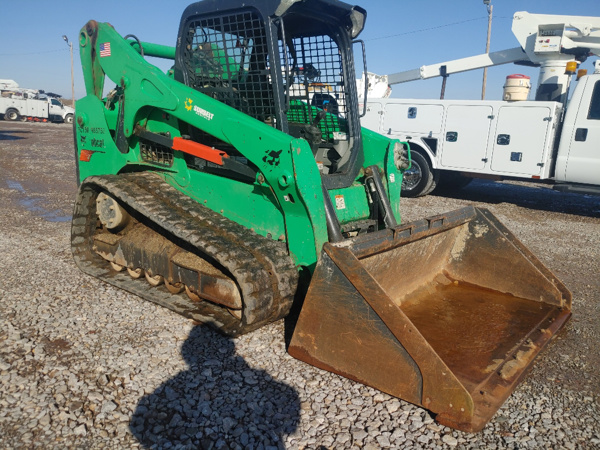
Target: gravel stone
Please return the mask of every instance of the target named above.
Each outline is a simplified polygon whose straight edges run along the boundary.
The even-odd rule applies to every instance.
[[[380,447],[383,448],[387,448],[391,447],[391,445],[388,437],[383,435],[379,435],[378,437],[377,435],[377,441]]]
[[[386,408],[389,413],[392,414],[396,412],[400,409],[401,405],[401,404],[398,400],[394,399],[389,401],[386,403]]]
[[[360,430],[353,432],[352,436],[355,441],[361,441],[365,439],[368,435],[364,430]]]
[[[86,428],[83,424],[73,429],[73,434],[76,436],[86,436],[87,434]]]
[[[442,441],[446,444],[447,444],[453,447],[458,445],[458,440],[451,435],[447,434],[442,437]]]

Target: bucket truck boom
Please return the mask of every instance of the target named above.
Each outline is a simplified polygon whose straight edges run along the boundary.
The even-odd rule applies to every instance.
[[[600,17],[531,14],[527,12],[516,12],[513,18],[512,30],[521,47],[426,66],[385,76],[369,75],[369,93],[382,92],[380,84],[391,85],[510,63],[540,67],[540,73],[534,101],[479,101],[378,99],[372,94],[362,126],[409,142],[413,158],[412,168],[405,173],[402,192],[404,196],[421,196],[431,192],[439,185],[462,188],[474,177],[502,179],[511,177],[550,180],[556,190],[600,194],[600,156],[597,151],[600,134],[600,74],[598,63],[594,74],[577,73],[578,83],[567,109],[569,87],[578,65],[590,56],[600,56]]]

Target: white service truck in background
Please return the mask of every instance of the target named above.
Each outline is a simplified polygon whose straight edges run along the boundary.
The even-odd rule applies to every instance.
[[[0,113],[7,121],[28,120],[73,123],[73,119],[75,110],[71,107],[63,105],[58,99],[41,94],[36,90],[19,88],[18,84],[11,80],[0,80]]]
[[[44,98],[0,97],[0,114],[3,114],[4,120],[13,121],[21,120],[22,121],[32,120],[37,121],[45,121],[73,123],[74,109],[68,106],[63,105],[58,99],[48,97]]]
[[[594,74],[579,73],[576,87],[568,101],[569,85],[578,63],[592,54],[600,55],[600,18],[540,15],[519,12],[514,15],[513,30],[522,47],[420,68],[383,77],[389,85],[517,61],[523,61],[541,67],[535,101],[417,100],[382,98],[368,98],[367,114],[362,119],[362,125],[377,132],[409,141],[413,166],[405,173],[402,194],[409,197],[426,195],[438,187],[461,188],[474,178],[507,179],[511,178],[541,180],[553,183],[555,190],[600,195],[600,61],[596,61]],[[374,85],[381,82],[382,77],[370,75]]]

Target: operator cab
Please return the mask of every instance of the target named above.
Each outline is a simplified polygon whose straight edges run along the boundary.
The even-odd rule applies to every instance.
[[[351,40],[362,31],[366,15],[364,10],[333,0],[257,0],[245,2],[243,7],[235,0],[206,0],[191,5],[185,11],[181,22],[176,61],[176,77],[189,86],[252,117],[294,137],[306,139],[310,145],[328,188],[345,187],[353,182],[362,164],[362,145]],[[214,142],[214,138],[199,130],[192,130],[192,138],[207,145],[223,145]]]

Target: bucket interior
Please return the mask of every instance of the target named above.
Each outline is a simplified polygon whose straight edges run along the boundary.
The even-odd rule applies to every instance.
[[[470,392],[475,389],[518,347],[522,346],[532,332],[540,329],[561,306],[561,293],[539,268],[539,263],[531,260],[518,245],[484,218],[477,217],[470,221],[445,231],[427,236],[404,245],[361,258],[362,265],[380,285],[392,301],[398,305],[448,367]]]

